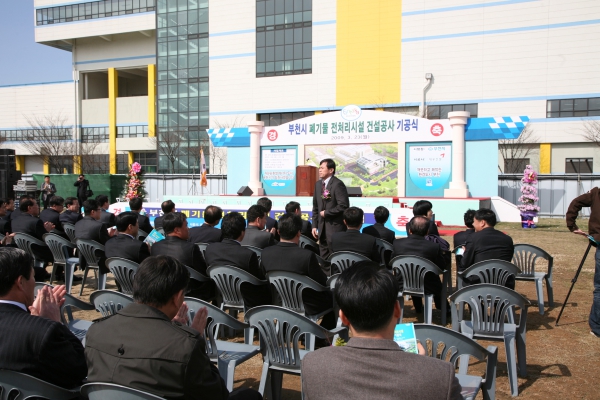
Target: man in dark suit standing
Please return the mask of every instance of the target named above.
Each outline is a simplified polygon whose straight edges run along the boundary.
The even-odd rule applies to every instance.
[[[131,212],[123,212],[118,215],[115,222],[118,234],[107,241],[105,245],[105,253],[107,258],[117,257],[129,260],[139,264],[146,258],[150,256],[150,251],[147,244],[136,239],[138,232],[138,219],[136,214]]]
[[[276,219],[270,217],[270,213],[272,208],[272,202],[268,197],[263,197],[258,200],[256,204],[264,207],[267,215],[266,218],[265,230],[272,234],[276,242],[279,240],[278,227],[278,223]]]
[[[174,202],[170,200],[166,200],[161,203],[161,210],[163,213],[163,215],[155,218],[154,221],[154,225],[155,229],[162,229],[163,225],[163,219],[166,214],[170,213],[175,211],[175,204]]]
[[[331,239],[334,233],[346,230],[346,226],[343,222],[343,211],[349,207],[349,200],[347,190],[345,184],[340,180],[334,176],[336,165],[332,159],[325,159],[320,162],[319,173],[320,180],[316,184],[313,199],[313,206],[312,215],[313,223],[312,234],[315,239],[319,241],[321,257],[327,259],[332,252],[331,245]]]
[[[142,198],[136,197],[129,201],[130,210],[138,215],[139,229],[143,231],[148,234],[153,230],[152,226],[147,215],[142,215],[141,213],[143,206],[143,202]]]
[[[302,213],[301,208],[299,203],[294,201],[290,201],[285,207],[286,213],[296,214],[302,217]],[[302,218],[302,225],[301,234],[308,237],[312,239],[312,225],[310,221]]]
[[[432,262],[441,269],[445,271],[445,263],[442,250],[439,244],[424,239],[428,233],[430,222],[425,216],[414,216],[409,223],[409,233],[408,238],[396,239],[393,244],[394,251],[391,258],[398,256],[418,256],[426,259]],[[442,309],[442,303],[441,294],[443,286],[439,276],[432,273],[425,273],[424,289],[426,294],[433,294],[434,302],[437,309]],[[417,313],[422,313],[422,298],[413,296],[413,304]],[[450,313],[450,308],[447,306],[447,312]]]
[[[88,199],[89,182],[86,178],[85,180],[85,175],[81,174],[80,174],[77,181],[73,185],[77,187],[77,197],[79,206],[82,207],[84,202]]]
[[[467,228],[465,231],[457,232],[453,237],[453,246],[454,248],[465,245],[467,241],[470,237],[475,231],[473,224],[476,211],[471,209],[470,209],[465,212],[464,217],[464,222]],[[455,257],[456,261],[457,271],[461,272],[465,269],[462,264],[462,260],[463,256],[457,254]]]
[[[49,201],[49,208],[44,209],[40,214],[40,218],[44,223],[47,222],[54,224],[55,228],[50,232],[57,234],[66,239],[69,240],[68,236],[65,232],[60,219],[60,214],[64,208],[64,199],[59,196],[53,196]]]
[[[388,209],[382,206],[378,206],[374,211],[375,224],[364,228],[362,231],[363,234],[367,234],[386,241],[391,244],[392,244],[395,239],[395,232],[389,229],[384,226],[388,219],[390,214]]]
[[[95,198],[98,204],[102,211],[101,212],[100,221],[104,223],[107,227],[111,227],[115,226],[115,215],[108,211],[109,207],[109,200],[108,196],[104,195],[99,195]]]
[[[331,248],[333,253],[341,251],[350,251],[364,255],[373,261],[380,262],[380,254],[376,245],[375,237],[369,235],[361,234],[360,230],[364,216],[363,210],[357,207],[349,207],[344,211],[343,216],[344,223],[347,227],[347,231],[334,233],[331,239]]]
[[[302,362],[302,392],[306,400],[325,399],[399,399],[456,400],[462,399],[460,384],[455,375],[455,365],[426,355],[424,347],[418,344],[419,354],[405,352],[394,340],[394,330],[401,313],[397,297],[399,285],[387,271],[379,269],[376,263],[360,262],[344,271],[337,280],[334,296],[340,309],[340,317],[344,325],[349,327],[351,338],[345,346],[331,346],[306,354]]]
[[[302,224],[302,220],[299,215],[288,213],[280,218],[278,224],[281,241],[276,245],[264,249],[261,256],[261,263],[266,273],[273,271],[282,271],[291,272],[306,276],[325,287],[327,277],[321,268],[314,252],[299,247],[299,242]],[[307,289],[301,292],[307,315],[314,315],[333,307],[333,299],[330,292],[317,292]],[[336,318],[333,311],[324,316],[321,325],[327,329],[335,329]]]
[[[55,184],[50,182],[50,178],[47,174],[44,178],[44,182],[40,185],[40,190],[42,194],[42,200],[44,205],[44,209],[48,208],[51,197],[53,197],[57,190],[56,189]]]
[[[173,212],[166,215],[163,220],[163,229],[165,233],[165,239],[153,244],[151,248],[151,256],[165,255],[173,257],[183,264],[197,271],[202,275],[207,276],[206,272],[207,266],[206,262],[199,248],[195,244],[188,242],[189,232],[187,218],[182,212]],[[199,298],[203,300],[209,300],[214,294],[215,287],[213,281],[201,283],[193,280],[190,284],[190,291],[189,296]]]
[[[60,307],[64,302],[65,286],[43,287],[34,302],[35,280],[31,257],[19,248],[0,248],[0,331],[2,335],[0,342],[0,368],[27,374],[52,384],[69,389],[80,386],[87,375],[87,367],[82,344],[61,321]]]
[[[61,223],[67,223],[69,224],[74,225],[80,220],[84,217],[81,215],[80,206],[76,197],[67,197],[65,201],[65,205],[67,209],[62,212],[59,217]]]
[[[267,231],[265,231],[267,213],[265,208],[259,205],[252,205],[247,212],[247,227],[242,241],[241,242],[242,245],[249,245],[263,249],[276,243],[273,235]]]
[[[104,246],[109,239],[117,233],[113,228],[109,228],[99,220],[102,212],[96,200],[91,199],[86,201],[83,203],[84,213],[84,218],[75,224],[75,236],[79,239],[96,241]],[[102,253],[99,260],[99,268],[102,273],[107,273],[110,271],[105,266],[106,255]],[[80,251],[79,260],[80,258],[80,265],[83,270],[87,264],[84,258]]]
[[[209,205],[204,209],[204,223],[198,227],[191,228],[189,232],[189,237],[188,241],[192,243],[213,243],[221,241],[221,230],[215,227],[221,220],[223,212],[220,207]]]
[[[206,250],[206,260],[209,266],[233,266],[248,272],[260,280],[265,280],[265,274],[262,268],[259,268],[259,263],[256,253],[249,249],[245,248],[241,245],[246,229],[246,222],[241,214],[236,212],[232,212],[225,215],[222,220],[221,227],[223,241],[210,244]],[[250,308],[262,305],[267,305],[271,304],[271,294],[268,286],[257,287],[242,283],[241,290],[246,307]]]
[[[482,208],[475,212],[473,225],[475,232],[468,237],[465,246],[465,251],[462,260],[462,264],[463,270],[476,263],[487,260],[496,259],[511,262],[514,254],[514,245],[511,237],[494,228],[497,222],[495,213],[490,209]],[[513,277],[509,277],[505,286],[511,289],[515,289],[515,281]],[[474,284],[479,282],[479,277],[468,278],[470,283]]]

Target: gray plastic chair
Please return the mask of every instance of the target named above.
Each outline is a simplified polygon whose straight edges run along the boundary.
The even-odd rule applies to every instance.
[[[400,274],[403,279],[403,294],[420,297],[424,297],[424,321],[428,324],[432,324],[433,302],[433,294],[425,294],[424,287],[425,273],[433,273],[437,275],[443,275],[441,298],[442,301],[441,320],[442,325],[446,325],[447,304],[446,303],[447,283],[450,278],[449,270],[442,270],[436,265],[430,261],[424,258],[416,256],[398,256],[390,261],[393,270],[396,275]]]
[[[113,257],[106,260],[106,265],[114,276],[115,279],[120,286],[122,293],[129,295],[133,295],[133,280],[137,271],[139,264],[123,258]]]
[[[87,264],[85,268],[80,291],[80,296],[81,296],[86,282],[88,273],[90,269],[93,269],[97,279],[97,285],[99,291],[105,289],[106,283],[106,274],[101,272],[99,266],[99,261],[101,257],[96,254],[97,251],[102,251],[104,254],[105,247],[96,241],[89,240],[77,239],[77,247],[85,259]]]
[[[137,239],[141,241],[142,241],[150,234],[140,229],[138,231]]]
[[[81,394],[90,400],[148,400],[163,399],[163,398],[152,394],[135,389],[119,385],[108,383],[89,383],[81,386]]]
[[[393,253],[393,245],[386,241],[380,238],[375,238],[376,247],[380,254],[381,264],[381,265],[385,265],[386,267],[390,260],[390,258]]]
[[[256,253],[258,260],[260,266],[262,251],[262,249],[255,246],[249,245],[243,245],[241,246],[249,249]]]
[[[240,329],[246,331],[250,329],[250,325],[246,323],[239,321],[222,310],[209,303],[194,298],[186,297],[185,300],[189,310],[189,324],[193,319],[195,314],[201,307],[206,307],[208,311],[208,319],[204,334],[206,341],[207,349],[207,354],[212,362],[216,362],[219,370],[220,375],[226,383],[227,388],[230,392],[233,391],[235,367],[253,357],[260,352],[260,346],[249,344],[226,341],[216,340],[214,336],[219,326],[224,325],[234,329]]]
[[[165,236],[164,230],[163,228],[159,228],[155,230],[159,231],[158,232],[164,236]]]
[[[450,362],[456,366],[457,359],[461,358],[459,371],[456,375],[462,387],[461,394],[465,400],[475,399],[481,388],[484,400],[495,400],[495,395],[497,362],[498,350],[496,346],[483,347],[473,340],[459,333],[444,327],[425,324],[414,324],[416,338],[424,346],[427,356]],[[469,355],[480,361],[486,361],[486,370],[485,377],[468,375],[468,369]]]
[[[511,276],[516,277],[521,271],[519,267],[509,262],[495,259],[478,262],[472,265],[458,274],[458,279],[457,283],[458,289],[465,287],[465,278],[474,277],[478,277],[481,283],[497,284],[495,285],[505,286],[507,281]]]
[[[207,248],[209,244],[207,243],[195,243],[195,244],[200,250],[205,260],[206,258],[205,253]]]
[[[13,239],[18,248],[26,252],[31,255],[34,260],[34,267],[43,269],[47,260],[37,258],[35,254],[32,250],[32,245],[36,245],[40,247],[47,247],[46,243],[45,243],[30,235],[22,233],[16,233]]]
[[[459,290],[449,297],[451,303],[452,321],[452,329],[472,339],[504,341],[507,361],[507,367],[512,396],[518,396],[517,369],[521,377],[527,376],[526,351],[526,330],[527,312],[530,302],[515,291],[500,285],[486,284],[475,284]],[[462,307],[464,303],[469,304],[471,311],[471,321],[460,320],[457,307]],[[515,306],[520,308],[520,318],[518,324],[504,322],[514,311]],[[516,343],[516,355],[518,359],[518,369],[515,354],[515,341]]]
[[[521,273],[515,276],[517,281],[534,281],[536,285],[539,312],[542,316],[544,313],[544,304],[543,285],[542,281],[545,280],[549,307],[553,307],[553,282],[552,278],[553,262],[553,257],[541,248],[532,245],[524,244],[518,244],[514,246],[514,253],[512,262],[521,269]],[[545,259],[548,263],[548,268],[546,272],[536,271],[536,263],[538,259]]]
[[[55,400],[67,400],[79,397],[79,388],[72,390],[68,390],[39,379],[32,376],[17,372],[8,370],[0,370],[0,400],[21,400],[33,398],[37,398]]]
[[[307,276],[285,271],[270,271],[267,275],[270,283],[274,286],[279,295],[282,300],[283,307],[306,317],[312,321],[316,322],[320,318],[334,309],[329,308],[315,315],[307,315],[305,309],[302,297],[302,293],[304,289],[310,289],[319,292],[330,292],[330,288],[326,286],[322,286]],[[314,341],[309,334],[305,339],[307,348],[314,350]]]
[[[305,235],[301,235],[299,241],[299,247],[311,250],[312,251],[317,254],[319,254],[319,247],[318,243],[314,240]]]
[[[342,251],[333,253],[329,256],[328,260],[331,264],[331,274],[340,273],[342,272],[358,261],[370,260],[370,258],[358,253],[347,251]]]
[[[276,306],[259,306],[248,311],[245,315],[245,320],[252,326],[258,329],[261,337],[261,351],[263,355],[263,364],[259,392],[264,395],[265,387],[270,392],[268,398],[276,400],[280,399],[281,395],[283,373],[301,375],[301,360],[309,351],[299,349],[299,340],[301,335],[313,335],[320,338],[329,339],[347,328],[338,328],[328,331],[309,319],[290,310]]]
[[[130,296],[116,291],[106,290],[99,290],[91,293],[90,297],[90,301],[94,306],[96,310],[102,314],[102,317],[106,317],[115,314],[126,306],[134,302],[133,298]]]
[[[75,226],[71,224],[67,223],[63,223],[62,225],[65,232],[69,238],[72,243],[76,245],[77,237],[76,239],[75,230]]]
[[[48,233],[43,235],[44,241],[51,251],[54,259],[53,263],[53,267],[50,280],[50,284],[52,284],[55,278],[57,267],[61,264],[64,268],[65,282],[66,290],[70,295],[73,282],[73,277],[75,266],[79,264],[79,259],[76,257],[70,257],[71,251],[77,247],[69,241],[56,234]]]

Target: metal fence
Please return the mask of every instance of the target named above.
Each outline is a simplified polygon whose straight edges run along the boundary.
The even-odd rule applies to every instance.
[[[538,192],[540,211],[538,216],[560,218],[564,217],[571,201],[576,197],[585,193],[595,187],[600,185],[600,175],[538,175]],[[520,191],[522,174],[505,174],[499,176],[499,180],[498,195],[504,199],[514,204],[519,204]],[[583,208],[580,215],[585,216],[589,216],[589,208]]]

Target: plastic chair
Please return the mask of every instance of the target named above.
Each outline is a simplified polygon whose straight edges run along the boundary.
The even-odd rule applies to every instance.
[[[137,239],[141,241],[143,241],[148,235],[148,233],[140,229],[138,231]]]
[[[129,304],[133,303],[134,301],[132,297],[119,292],[108,290],[99,290],[91,293],[90,298],[90,303],[92,303],[97,311],[101,313],[103,318],[115,314]]]
[[[390,260],[390,258],[393,253],[393,245],[386,241],[380,238],[375,238],[375,240],[376,246],[380,254],[381,264],[381,265],[385,265],[387,267]]]
[[[12,399],[17,400],[33,398],[57,400],[67,400],[79,397],[79,387],[75,390],[68,390],[39,379],[30,375],[8,370],[0,370],[0,399],[5,400]]]
[[[358,261],[370,260],[370,258],[358,253],[347,251],[342,251],[333,253],[329,256],[328,260],[331,264],[331,274],[340,273],[342,272]]]
[[[195,243],[198,247],[200,250],[204,259],[206,259],[205,253],[207,248],[209,244],[207,243]]]
[[[111,383],[89,383],[81,386],[81,394],[90,400],[148,400],[163,399],[163,398],[152,394],[135,389]]]
[[[5,236],[4,234],[0,234],[0,241],[4,240]]]
[[[264,395],[265,387],[270,392],[268,398],[276,400],[281,398],[281,394],[283,373],[301,375],[301,360],[308,351],[299,349],[299,342],[300,336],[309,334],[321,338],[328,339],[346,330],[346,328],[338,328],[328,331],[309,319],[290,310],[276,306],[260,306],[249,310],[245,315],[245,320],[252,326],[258,329],[261,337],[261,351],[263,355],[263,364],[259,392]]]
[[[89,269],[93,269],[95,274],[96,274],[98,286],[98,290],[102,290],[105,289],[106,283],[106,274],[101,272],[99,266],[99,261],[100,257],[96,254],[96,251],[101,251],[104,253],[105,247],[96,241],[89,240],[77,239],[77,247],[85,259],[87,264],[84,271],[83,279],[80,291],[80,296],[81,296],[86,282]]]
[[[334,315],[337,317],[336,328],[342,327],[343,324],[339,315],[339,311],[340,309],[335,300],[335,297],[333,297],[333,307]],[[328,278],[326,284],[330,289],[333,294],[335,287],[338,278],[340,275],[339,273]],[[350,339],[346,334],[343,338],[346,342]],[[333,339],[334,344],[339,335],[336,335]]]
[[[544,313],[544,304],[543,285],[542,281],[545,280],[549,307],[553,307],[553,282],[552,278],[553,258],[549,253],[538,247],[526,244],[518,244],[514,246],[514,253],[512,262],[521,269],[521,273],[516,276],[515,280],[526,281],[534,281],[536,285],[539,312],[542,316]],[[548,267],[547,272],[535,272],[535,266],[538,259],[544,259],[548,261]]]
[[[245,314],[248,309],[245,304],[241,291],[241,284],[245,283],[259,287],[263,286],[265,290],[270,290],[268,281],[264,280],[260,280],[248,272],[236,267],[230,266],[212,266],[207,269],[208,274],[215,283],[222,297],[222,301],[220,305],[221,310],[229,309],[233,311],[232,316],[237,318],[237,312],[242,310]],[[254,333],[253,327],[245,331],[245,344],[252,344]]]
[[[442,271],[439,267],[430,261],[424,258],[416,256],[398,256],[390,261],[394,274],[400,274],[403,279],[403,295],[407,294],[424,298],[424,321],[428,324],[432,324],[433,298],[433,294],[425,294],[424,281],[426,273],[433,273],[437,275],[443,275],[441,298],[442,305],[441,314],[442,312],[441,321],[442,325],[446,325],[447,304],[446,303],[447,283],[450,278],[449,270]]]
[[[303,290],[310,289],[319,292],[329,292],[330,288],[319,284],[307,276],[285,271],[271,271],[267,274],[270,283],[274,286],[279,295],[282,300],[283,307],[306,317],[312,321],[316,322],[320,318],[334,309],[331,307],[317,314],[311,315],[307,315],[305,309],[302,294]],[[306,347],[313,351],[315,343],[311,336],[306,335]]]
[[[207,354],[212,362],[216,362],[221,376],[225,382],[229,391],[233,391],[235,367],[253,357],[260,352],[260,346],[255,346],[251,344],[238,343],[227,341],[216,340],[214,336],[220,325],[224,325],[234,329],[242,329],[245,331],[250,329],[250,325],[246,323],[239,321],[222,310],[209,303],[194,298],[186,297],[185,300],[189,310],[189,319],[190,325],[196,312],[201,308],[206,307],[208,311],[208,319],[204,334],[206,340],[207,350]]]
[[[69,238],[72,243],[76,245],[77,237],[76,239],[75,230],[75,226],[71,224],[67,223],[63,223],[62,225],[65,232]]]
[[[122,294],[133,295],[133,280],[137,271],[139,264],[123,258],[113,257],[106,260],[106,265],[114,276],[115,279],[120,286]]]
[[[18,248],[26,252],[31,255],[34,260],[34,267],[43,269],[47,260],[37,258],[31,247],[32,245],[36,245],[40,247],[47,247],[46,243],[30,235],[22,233],[16,233],[13,239]]]
[[[299,247],[308,249],[314,252],[314,253],[319,254],[319,246],[316,241],[315,241],[307,236],[303,235],[301,235],[299,241]]]
[[[256,253],[258,260],[260,266],[262,251],[262,249],[254,246],[248,245],[243,245],[241,246],[249,249]]]
[[[473,340],[459,333],[444,327],[425,324],[414,324],[416,339],[424,346],[427,356],[450,362],[455,365],[459,357],[461,359],[459,371],[456,375],[462,387],[461,393],[464,399],[474,399],[481,388],[484,400],[495,400],[496,373],[498,350],[496,346],[483,347]],[[486,372],[484,377],[468,375],[468,369],[469,355],[480,361],[486,361]]]
[[[452,329],[472,339],[504,341],[507,361],[507,367],[512,396],[518,396],[517,369],[521,377],[527,376],[526,351],[526,330],[527,310],[530,304],[528,300],[513,290],[500,285],[486,284],[476,284],[461,289],[450,296],[452,319]],[[471,312],[471,321],[466,321],[459,318],[457,307],[462,307],[464,303],[470,304]],[[514,313],[514,307],[520,308],[520,318],[518,324],[504,322],[510,313]],[[516,353],[518,360],[518,370],[515,355],[515,341],[516,343]]]
[[[79,264],[79,259],[75,257],[70,257],[71,251],[77,247],[74,244],[60,236],[56,234],[48,233],[43,235],[44,241],[51,251],[54,259],[53,263],[53,267],[50,280],[50,284],[52,284],[55,278],[57,268],[59,265],[63,265],[64,269],[66,290],[70,295],[73,282],[73,277],[75,266]]]
[[[474,277],[478,277],[481,283],[497,284],[495,285],[505,286],[507,281],[511,276],[514,277],[522,271],[515,265],[506,261],[495,259],[478,262],[472,265],[458,274],[458,279],[457,283],[458,289],[465,287],[465,278]]]

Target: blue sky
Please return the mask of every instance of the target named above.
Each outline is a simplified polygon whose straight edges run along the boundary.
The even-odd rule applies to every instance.
[[[71,53],[36,43],[34,37],[34,13],[33,0],[0,0],[0,86],[16,84],[61,81],[72,79]]]

